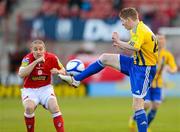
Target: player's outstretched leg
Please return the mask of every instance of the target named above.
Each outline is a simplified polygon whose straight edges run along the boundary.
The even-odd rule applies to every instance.
[[[81,73],[73,77],[73,76],[68,75],[64,75],[60,74],[58,75],[61,79],[65,81],[71,85],[75,87],[78,87],[80,83],[80,81],[81,81],[86,78],[100,71],[104,68],[104,66],[100,60],[97,60],[97,61],[93,63],[88,67]]]
[[[99,72],[103,69],[104,69],[105,66],[109,66],[118,70],[120,70],[120,58],[119,60],[120,55],[118,54],[113,54],[105,53],[101,55],[98,60],[93,63],[87,67],[84,71],[77,75],[73,77],[72,77],[69,75],[59,75],[60,78],[65,81],[71,85],[75,87],[79,87],[77,86],[81,83],[79,82],[90,76]]]
[[[65,75],[59,74],[58,76],[64,81],[71,85],[72,86],[76,88],[77,87],[80,85],[80,81],[76,81],[73,76],[69,75]]]

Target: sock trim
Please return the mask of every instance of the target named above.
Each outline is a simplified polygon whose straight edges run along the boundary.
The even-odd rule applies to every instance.
[[[97,62],[101,67],[105,67],[103,63],[99,60],[97,60]]]
[[[31,118],[35,116],[35,114],[34,113],[30,114],[28,114],[24,113],[24,116],[28,118]]]
[[[63,114],[60,112],[55,112],[57,113],[53,113],[52,116],[54,118]]]
[[[142,110],[139,110],[135,112],[135,116],[138,116],[145,113],[144,109],[140,109]]]

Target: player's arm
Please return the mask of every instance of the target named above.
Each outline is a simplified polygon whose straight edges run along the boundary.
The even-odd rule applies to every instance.
[[[113,46],[119,47],[119,48],[124,50],[127,49],[128,50],[139,51],[139,48],[137,48],[133,46],[126,42],[120,40],[119,36],[117,32],[113,32],[112,38],[113,44]]]
[[[177,72],[177,66],[173,55],[169,52],[168,61],[168,66],[167,64],[166,69],[168,72],[173,74]]]
[[[172,69],[171,67],[167,66],[166,68],[169,73],[173,74],[177,72],[177,67],[176,67]]]
[[[51,74],[61,74],[65,75],[66,73],[66,71],[62,64],[59,60],[57,56],[55,56],[55,62],[54,60],[55,64],[55,67],[51,69]]]
[[[41,57],[37,59],[30,64],[23,66],[22,64],[21,67],[19,69],[18,75],[22,78],[23,78],[29,75],[33,70],[37,63],[42,62],[46,61],[45,60],[44,57]]]

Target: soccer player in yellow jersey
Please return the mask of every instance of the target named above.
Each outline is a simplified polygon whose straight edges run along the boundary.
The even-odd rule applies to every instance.
[[[157,35],[159,47],[159,51],[158,62],[157,66],[158,68],[154,79],[151,85],[151,87],[147,93],[147,94],[144,99],[145,99],[145,109],[148,110],[149,108],[149,111],[147,115],[148,119],[148,127],[155,117],[158,109],[162,101],[162,93],[163,83],[162,74],[164,69],[168,71],[169,73],[173,73],[172,74],[177,72],[177,66],[174,58],[170,51],[169,52],[166,48],[166,40],[165,36],[161,35]],[[136,128],[135,123],[136,122],[132,120],[134,119],[130,119],[129,125],[131,132],[135,132]]]
[[[152,83],[151,87],[148,92],[146,96],[145,97],[145,109],[150,109],[148,115],[147,113],[148,121],[148,127],[154,118],[155,118],[156,114],[157,111],[161,103],[162,99],[162,92],[163,84],[162,73],[164,69],[168,71],[166,72],[172,73],[172,74],[177,72],[177,66],[174,58],[170,51],[167,50],[165,45],[166,43],[166,41],[165,36],[161,35],[158,35],[157,38],[158,38],[159,46],[159,54],[158,63],[157,67],[158,67],[155,77]]]
[[[133,8],[125,8],[120,11],[119,16],[121,20],[123,25],[126,29],[131,31],[131,38],[129,42],[125,42],[120,40],[119,35],[116,31],[112,34],[112,38],[113,46],[117,48],[120,48],[124,50],[129,50],[134,51],[134,56],[130,57],[119,54],[115,54],[105,53],[101,55],[97,61],[93,63],[86,69],[81,73],[75,76],[63,75],[60,74],[59,77],[63,80],[76,87],[79,85],[82,80],[102,70],[105,66],[109,66],[122,72],[130,77],[131,86],[131,90],[133,97],[133,107],[135,114],[135,120],[136,120],[139,132],[147,132],[148,125],[147,120],[146,113],[144,109],[144,98],[156,73],[156,66],[158,55],[158,44],[155,36],[151,30],[143,22],[139,20],[138,16],[138,12]]]

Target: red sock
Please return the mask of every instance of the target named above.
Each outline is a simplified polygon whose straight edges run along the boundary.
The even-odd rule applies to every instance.
[[[55,127],[57,132],[64,132],[64,121],[62,115],[59,115],[53,118],[54,124]]]
[[[34,132],[34,125],[35,121],[34,117],[29,118],[24,116],[25,117],[25,121],[27,130],[27,132]]]

